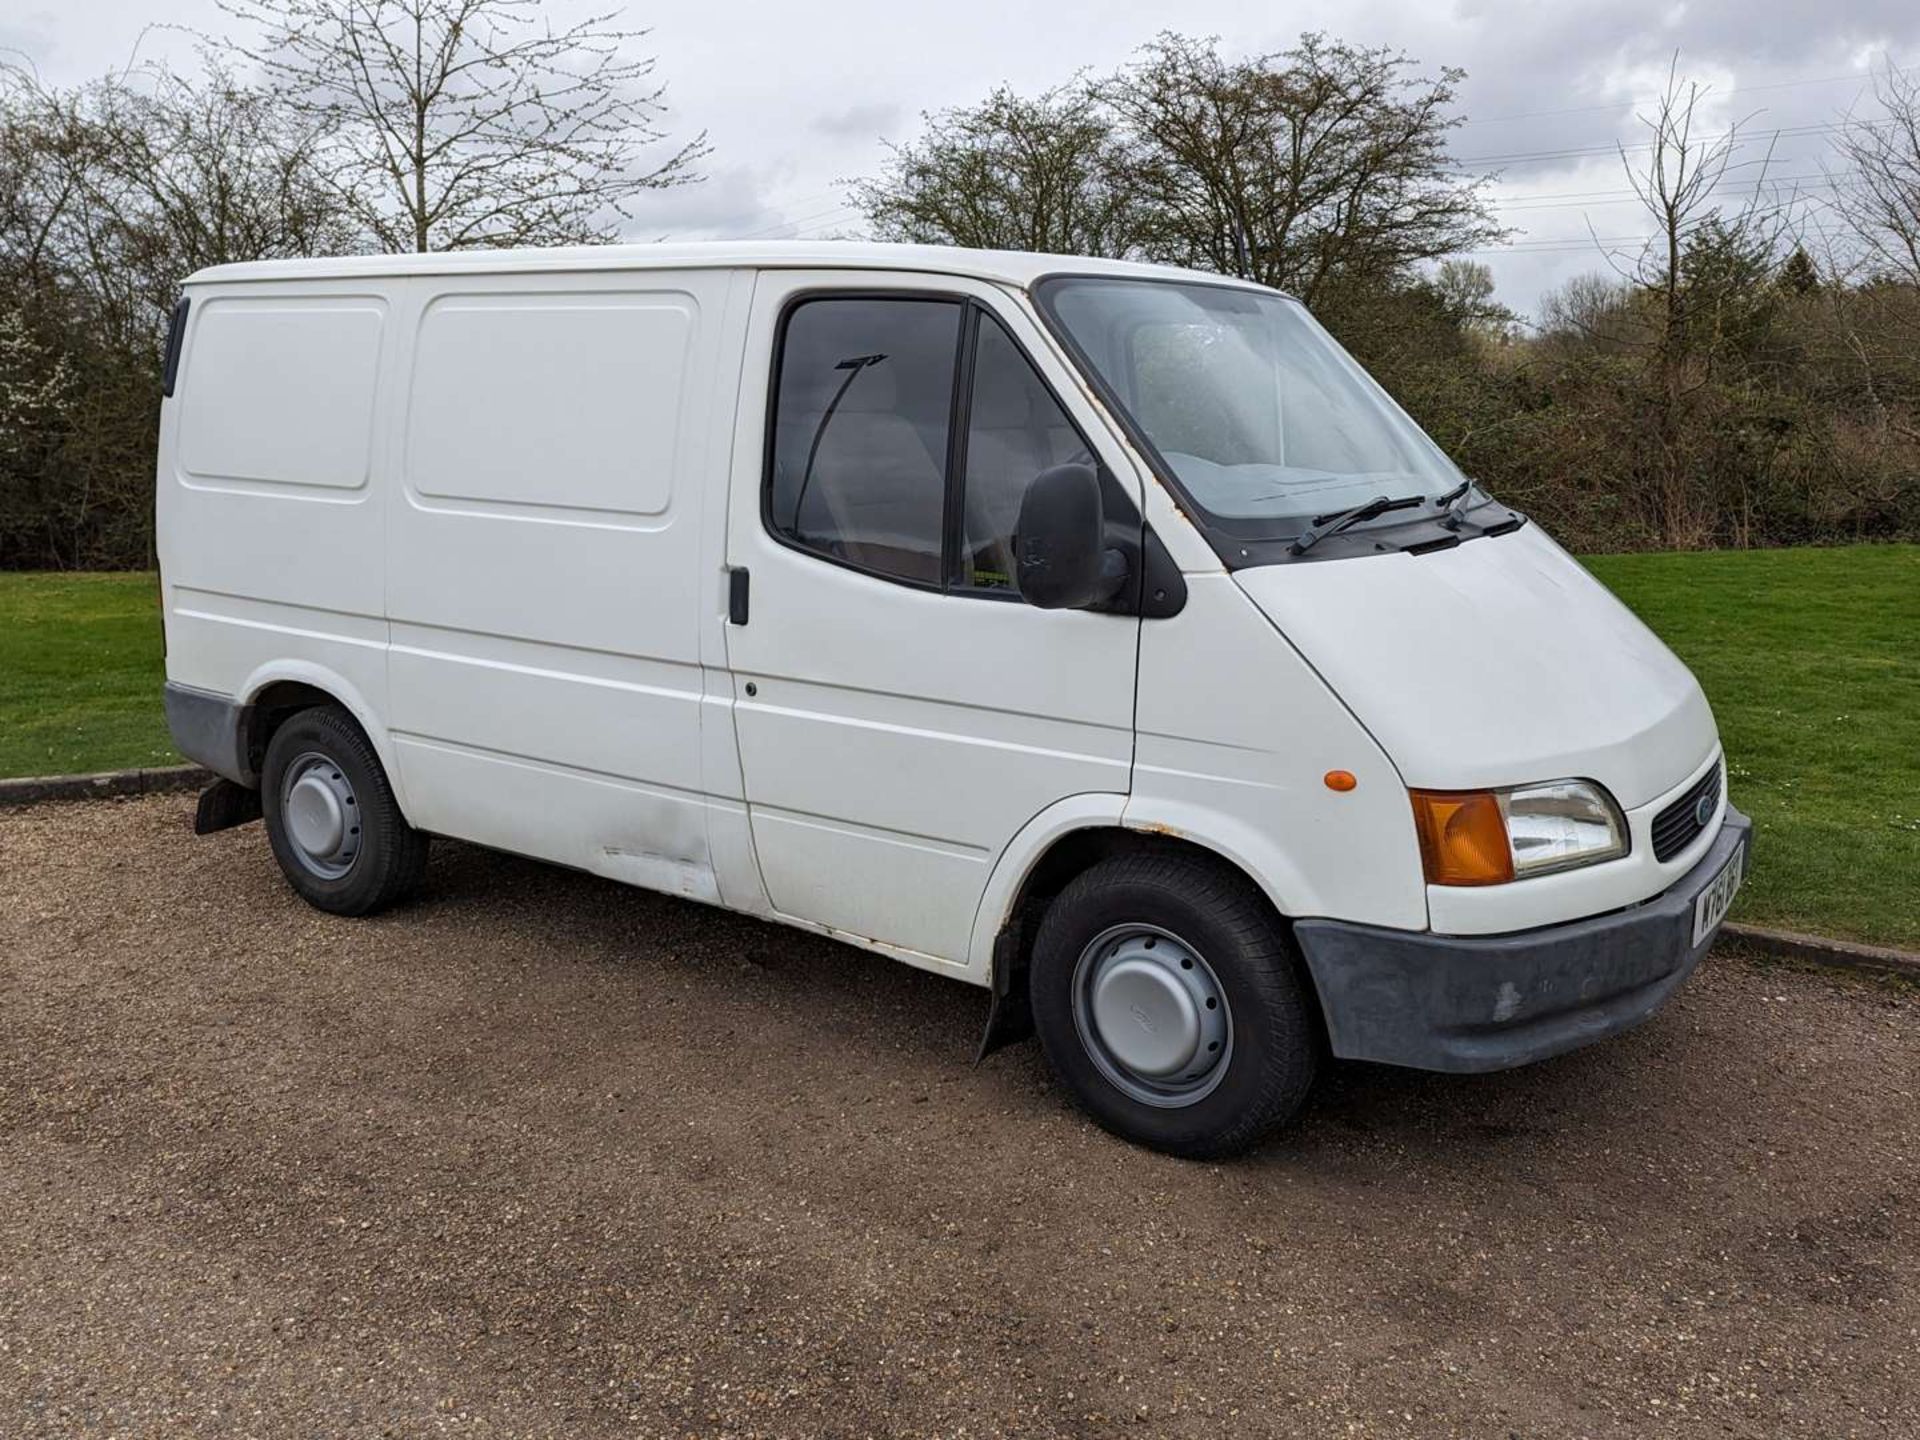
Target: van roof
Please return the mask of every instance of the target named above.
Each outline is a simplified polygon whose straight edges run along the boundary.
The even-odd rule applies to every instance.
[[[249,262],[200,269],[186,279],[189,285],[276,280],[307,280],[471,273],[509,273],[714,268],[816,268],[929,272],[973,278],[1025,288],[1044,275],[1062,273],[1198,279],[1217,284],[1250,284],[1223,276],[1166,266],[1074,256],[937,246],[843,241],[715,241],[602,245],[371,255]]]

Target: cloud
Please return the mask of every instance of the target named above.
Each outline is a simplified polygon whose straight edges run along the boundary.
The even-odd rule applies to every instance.
[[[903,116],[903,106],[891,103],[869,103],[854,105],[817,116],[811,123],[811,130],[835,140],[868,141],[896,130]]]
[[[702,164],[705,178],[695,183],[646,192],[628,204],[633,218],[623,227],[626,238],[634,240],[743,238],[775,233],[787,226],[787,215],[770,201],[772,186],[767,174],[753,166]]]

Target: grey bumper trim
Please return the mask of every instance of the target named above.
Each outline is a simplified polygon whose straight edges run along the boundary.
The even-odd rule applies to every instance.
[[[230,697],[168,681],[163,692],[164,711],[175,746],[181,754],[218,775],[250,788],[258,786],[259,778],[250,762],[247,740],[251,707],[240,704]]]
[[[1652,1014],[1682,985],[1716,937],[1711,933],[1697,948],[1691,943],[1694,901],[1739,846],[1750,844],[1751,821],[1728,806],[1723,827],[1702,859],[1667,891],[1629,909],[1563,925],[1504,935],[1451,937],[1320,920],[1297,921],[1294,930],[1317,986],[1333,1051],[1338,1056],[1439,1071],[1474,1072],[1509,1068],[1573,1049],[1631,1028]]]

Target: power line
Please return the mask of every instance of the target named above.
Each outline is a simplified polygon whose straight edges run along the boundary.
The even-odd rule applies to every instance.
[[[1493,199],[1490,203],[1493,209],[1503,212],[1570,209],[1579,209],[1590,203],[1594,208],[1642,202],[1638,193],[1629,188],[1613,190],[1588,192],[1584,195],[1563,200],[1546,201],[1546,197],[1517,197],[1512,200]],[[1747,185],[1735,184],[1725,187],[1730,191],[1750,189],[1757,193],[1769,187],[1792,186],[1809,190],[1832,189],[1847,177],[1820,174],[1807,176],[1769,177]]]
[[[760,238],[788,228],[797,228],[817,220],[831,221],[844,213],[850,208],[844,203],[831,209],[817,212],[813,214],[785,220],[758,230],[733,237],[741,240]]]
[[[1599,251],[1603,253],[1623,246],[1644,246],[1663,239],[1658,234],[1600,237],[1552,237],[1535,240],[1520,240],[1497,246],[1490,246],[1456,252],[1465,255],[1498,255],[1505,254],[1542,255]],[[1762,212],[1763,216],[1777,214],[1779,207],[1772,211]]]
[[[1483,247],[1450,253],[1465,256],[1494,256],[1516,254],[1531,256],[1584,253],[1606,255],[1616,248],[1631,245],[1646,245],[1655,237],[1624,237],[1614,240],[1568,242],[1549,245],[1545,244],[1530,248],[1510,247]]]
[[[1496,166],[1641,151],[1655,148],[1656,141],[1628,144],[1611,144],[1546,151],[1519,152],[1458,158],[1450,162],[1455,166],[1489,165]],[[1816,134],[1829,134],[1851,128],[1872,128],[1872,122],[1831,122],[1814,125],[1742,132],[1732,130],[1713,137],[1703,137],[1694,144],[1701,149],[1723,143],[1739,148],[1765,141]]]
[[[1588,246],[1633,243],[1642,243],[1654,237],[1650,236],[1617,236],[1613,237],[1590,237],[1576,241],[1570,238],[1547,238],[1531,241],[1522,240],[1472,253],[1496,253],[1504,251],[1520,251],[1543,248],[1555,248],[1576,244],[1584,248]]]
[[[794,238],[810,239],[821,238],[819,231],[860,215],[864,213],[859,206],[848,206],[823,218],[819,226],[815,226],[816,234],[798,233]]]

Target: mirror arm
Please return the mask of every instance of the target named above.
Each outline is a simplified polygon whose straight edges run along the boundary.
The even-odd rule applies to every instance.
[[[1111,545],[1104,549],[1101,560],[1100,595],[1088,608],[1103,609],[1113,608],[1131,612],[1135,607],[1128,602],[1133,598],[1127,594],[1128,583],[1133,573],[1133,561],[1127,549]]]

